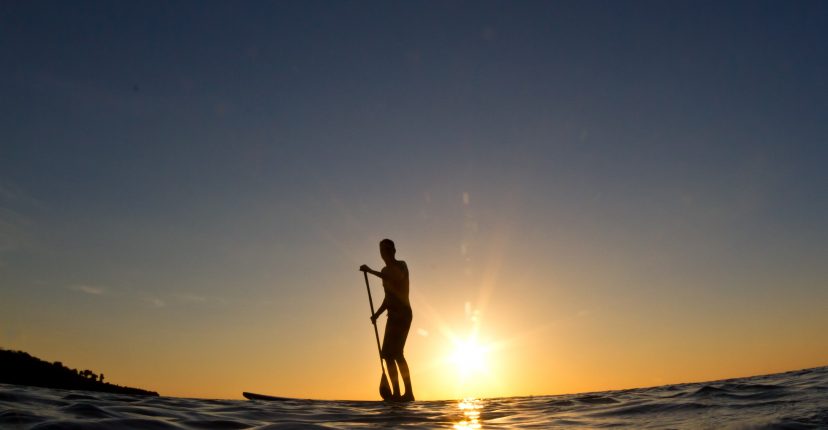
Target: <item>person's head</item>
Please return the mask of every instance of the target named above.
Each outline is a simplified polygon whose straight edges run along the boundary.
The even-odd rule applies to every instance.
[[[384,261],[391,261],[394,259],[396,251],[394,242],[388,238],[381,240],[379,245],[380,249],[381,256]]]

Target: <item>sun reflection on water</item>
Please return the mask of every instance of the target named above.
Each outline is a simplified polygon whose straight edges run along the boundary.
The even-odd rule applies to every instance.
[[[480,423],[480,410],[482,406],[480,401],[478,399],[470,398],[466,398],[459,402],[458,407],[463,414],[463,419],[454,425],[454,429],[460,430],[475,429],[481,429],[482,427]]]

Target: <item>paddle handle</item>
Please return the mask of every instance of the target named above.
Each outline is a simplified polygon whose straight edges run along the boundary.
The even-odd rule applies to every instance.
[[[382,358],[381,348],[378,333],[377,325],[375,320],[372,320],[372,322],[374,329],[377,346],[380,358],[380,360],[383,376],[385,376],[385,370]],[[369,299],[369,303],[371,311],[372,318],[374,314],[374,309],[370,287],[368,279],[367,272],[363,272],[367,291]]]

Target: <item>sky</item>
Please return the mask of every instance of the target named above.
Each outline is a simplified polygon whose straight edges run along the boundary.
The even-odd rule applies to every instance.
[[[828,365],[828,169],[828,6],[825,2],[403,1],[92,2],[7,1],[0,3],[0,346],[105,375],[107,381],[185,397],[240,399],[242,391],[323,399],[376,399],[380,371],[361,263],[380,269],[379,240],[391,237],[409,267],[414,318],[406,349],[417,399],[535,395],[598,391],[753,375]],[[375,277],[370,283],[375,304],[383,295]]]

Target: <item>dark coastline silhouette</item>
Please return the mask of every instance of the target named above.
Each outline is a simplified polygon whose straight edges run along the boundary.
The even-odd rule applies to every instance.
[[[22,351],[13,351],[0,348],[0,383],[33,386],[49,388],[92,391],[134,395],[158,396],[157,392],[117,385],[105,382],[103,374],[98,375],[90,370],[80,371],[66,367],[60,362],[49,363]]]

